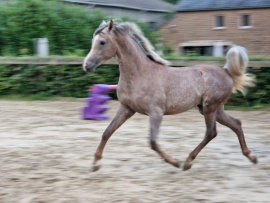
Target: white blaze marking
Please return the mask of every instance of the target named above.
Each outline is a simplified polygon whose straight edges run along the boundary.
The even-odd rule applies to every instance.
[[[97,35],[93,38],[93,40],[92,47],[90,51],[86,57],[85,58],[83,64],[83,68],[85,72],[86,70],[86,63],[90,57],[91,55],[96,42],[99,38],[101,36]]]

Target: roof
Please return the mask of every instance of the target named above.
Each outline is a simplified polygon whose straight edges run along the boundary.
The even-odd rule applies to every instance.
[[[223,10],[232,10],[249,9],[266,8],[270,8],[270,0],[180,0],[177,4],[177,10],[178,12],[199,11],[204,11]]]
[[[70,2],[75,3],[92,5],[101,6],[116,7],[139,10],[151,11],[162,12],[169,12],[173,11],[174,7],[172,4],[164,2],[161,0],[63,0],[66,2]]]

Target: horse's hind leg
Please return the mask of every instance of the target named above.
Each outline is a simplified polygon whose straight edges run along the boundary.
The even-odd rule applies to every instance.
[[[241,125],[241,121],[230,116],[224,111],[224,108],[222,108],[219,112],[217,118],[217,120],[219,123],[228,127],[234,131],[238,137],[239,141],[242,151],[243,155],[244,155],[252,162],[256,164],[257,163],[257,159],[256,156],[254,156],[250,155],[250,152],[247,147],[244,136],[243,131]]]
[[[201,150],[217,135],[216,126],[216,109],[212,107],[210,108],[204,107],[203,112],[200,112],[204,115],[205,119],[206,127],[207,127],[204,139],[203,140],[190,154],[186,160],[183,167],[183,170],[187,170],[191,168],[192,164],[192,162],[196,157]],[[211,110],[212,109],[214,110]]]
[[[106,129],[102,136],[102,138],[98,147],[96,151],[94,160],[93,165],[93,171],[97,171],[100,167],[97,164],[98,161],[102,158],[102,154],[105,146],[108,140],[114,132],[116,130],[128,119],[132,116],[133,116],[135,112],[129,108],[122,105],[121,105],[117,113],[114,118],[110,124]]]
[[[179,168],[180,166],[180,164],[178,160],[173,159],[170,157],[160,149],[159,145],[158,145],[156,140],[157,140],[159,128],[162,120],[163,115],[150,115],[150,139],[151,149],[152,149],[158,153],[164,160],[164,161],[173,165],[174,166]]]

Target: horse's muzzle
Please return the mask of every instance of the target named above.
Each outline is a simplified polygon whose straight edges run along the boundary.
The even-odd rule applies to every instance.
[[[95,63],[85,63],[83,67],[83,68],[86,72],[91,73],[95,71],[96,65]]]

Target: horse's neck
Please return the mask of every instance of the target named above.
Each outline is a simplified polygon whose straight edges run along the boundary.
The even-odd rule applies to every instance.
[[[120,79],[129,82],[138,77],[142,77],[140,76],[145,73],[145,69],[149,66],[149,61],[147,57],[143,52],[139,46],[139,45],[130,38],[126,36],[125,41],[121,40],[119,40],[118,43],[117,59],[119,64],[120,74]]]

